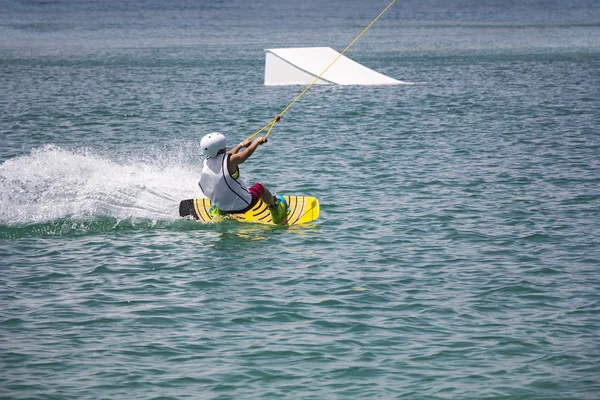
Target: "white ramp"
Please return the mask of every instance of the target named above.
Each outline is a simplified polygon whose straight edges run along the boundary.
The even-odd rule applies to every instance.
[[[341,54],[329,47],[313,47],[311,48],[300,48],[266,49],[265,85],[291,85],[310,84],[334,60]],[[403,82],[389,77],[368,68],[342,55],[315,84],[360,85],[388,85],[407,84],[410,82]]]

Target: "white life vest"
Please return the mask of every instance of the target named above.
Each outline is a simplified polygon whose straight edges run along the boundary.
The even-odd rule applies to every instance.
[[[229,212],[242,210],[248,207],[253,197],[243,183],[232,177],[229,173],[227,165],[230,154],[224,153],[216,156],[207,158],[204,163],[199,183],[202,192],[210,199],[211,203],[221,210]]]

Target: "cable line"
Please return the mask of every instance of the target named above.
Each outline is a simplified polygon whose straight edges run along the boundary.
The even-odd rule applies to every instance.
[[[318,81],[332,65],[350,49],[371,27],[397,0],[393,0],[361,33],[326,67],[291,103],[281,112],[273,118],[273,120],[250,136],[246,140],[251,139],[269,127],[267,134],[265,136],[265,140],[269,136],[276,122],[278,122],[283,115],[312,87],[314,83]]]

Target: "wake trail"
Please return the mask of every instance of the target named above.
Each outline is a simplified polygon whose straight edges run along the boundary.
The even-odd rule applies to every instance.
[[[0,224],[11,226],[42,223],[68,218],[89,220],[96,218],[171,220],[178,219],[178,204],[183,199],[203,196],[197,184],[200,171],[200,162],[193,164],[183,162],[181,154],[166,154],[148,159],[131,155],[122,160],[116,160],[84,150],[73,150],[47,145],[28,154],[9,159],[0,165]]]

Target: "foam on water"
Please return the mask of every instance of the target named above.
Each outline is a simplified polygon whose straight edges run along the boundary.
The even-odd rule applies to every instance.
[[[129,219],[171,220],[179,218],[177,209],[180,199],[203,196],[196,183],[199,175],[199,165],[186,165],[181,154],[168,154],[160,153],[151,159],[147,156],[119,156],[115,159],[96,154],[86,149],[67,149],[48,144],[27,154],[5,161],[0,167],[0,225],[15,226],[44,223],[64,219],[92,220],[101,217]]]

